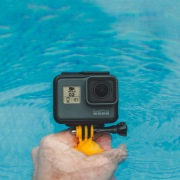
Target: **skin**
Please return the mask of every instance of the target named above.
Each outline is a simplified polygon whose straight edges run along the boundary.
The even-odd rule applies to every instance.
[[[116,149],[112,149],[111,144],[112,138],[109,133],[102,133],[94,136],[93,138],[105,151],[105,152],[89,156],[81,152],[74,149],[78,142],[78,138],[75,137],[67,130],[60,132],[46,136],[41,140],[40,145],[33,149],[31,154],[34,166],[34,171],[33,180],[82,180],[80,179],[87,180],[115,180],[113,175],[115,172],[119,163],[123,162],[127,157],[127,151],[125,145],[121,145]]]

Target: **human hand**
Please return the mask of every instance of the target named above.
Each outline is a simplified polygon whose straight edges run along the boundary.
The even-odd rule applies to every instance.
[[[33,180],[94,180],[115,180],[113,175],[117,168],[118,164],[124,161],[127,157],[127,151],[125,145],[121,145],[118,149],[112,149],[111,144],[112,136],[108,133],[104,133],[98,134],[93,137],[96,142],[101,146],[101,148],[105,150],[103,153],[96,154],[89,156],[81,152],[74,149],[73,147],[77,146],[78,138],[75,137],[67,130],[53,134],[48,135],[41,140],[40,145],[34,148],[31,153],[34,166],[34,171]]]

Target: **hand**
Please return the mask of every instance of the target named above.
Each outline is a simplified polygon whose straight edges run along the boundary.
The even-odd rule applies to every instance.
[[[127,157],[127,151],[125,145],[121,145],[118,149],[112,149],[111,144],[112,136],[108,133],[103,133],[93,136],[94,140],[105,150],[103,153],[96,154],[89,156],[81,152],[74,149],[73,147],[77,146],[78,138],[75,137],[67,130],[60,132],[46,136],[41,140],[40,145],[34,148],[31,153],[34,166],[34,171],[33,180],[110,180],[114,180],[113,175],[117,168],[118,164],[124,161]]]

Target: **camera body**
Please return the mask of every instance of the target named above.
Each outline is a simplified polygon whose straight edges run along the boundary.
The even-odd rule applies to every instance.
[[[91,125],[89,124],[98,125],[102,125],[106,123],[111,123],[115,122],[118,118],[118,81],[116,77],[112,75],[109,75],[109,72],[91,72],[69,73],[65,72],[55,77],[53,83],[53,113],[55,121],[60,124],[66,124],[67,126],[82,125]]]

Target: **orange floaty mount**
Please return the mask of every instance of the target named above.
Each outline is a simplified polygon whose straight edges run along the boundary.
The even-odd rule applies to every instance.
[[[75,149],[84,153],[88,155],[92,155],[96,153],[100,153],[105,151],[96,143],[96,142],[92,140],[92,138],[94,134],[94,127],[95,126],[91,125],[90,129],[91,133],[90,131],[90,137],[88,140],[88,126],[84,126],[84,140],[82,140],[82,126],[78,125],[80,126],[76,126],[76,137],[80,138],[79,139],[79,142],[77,147],[75,147]]]
[[[75,149],[84,153],[88,155],[91,155],[96,153],[100,153],[104,151],[96,142],[92,140],[93,135],[98,133],[102,133],[106,132],[115,134],[116,133],[121,136],[127,136],[127,126],[125,122],[121,122],[116,125],[115,125],[109,127],[105,127],[102,125],[94,125],[96,126],[91,125],[87,126],[88,125],[82,126],[80,125],[75,127],[74,125],[70,130],[70,133],[75,135],[79,138],[79,142],[77,146]]]

